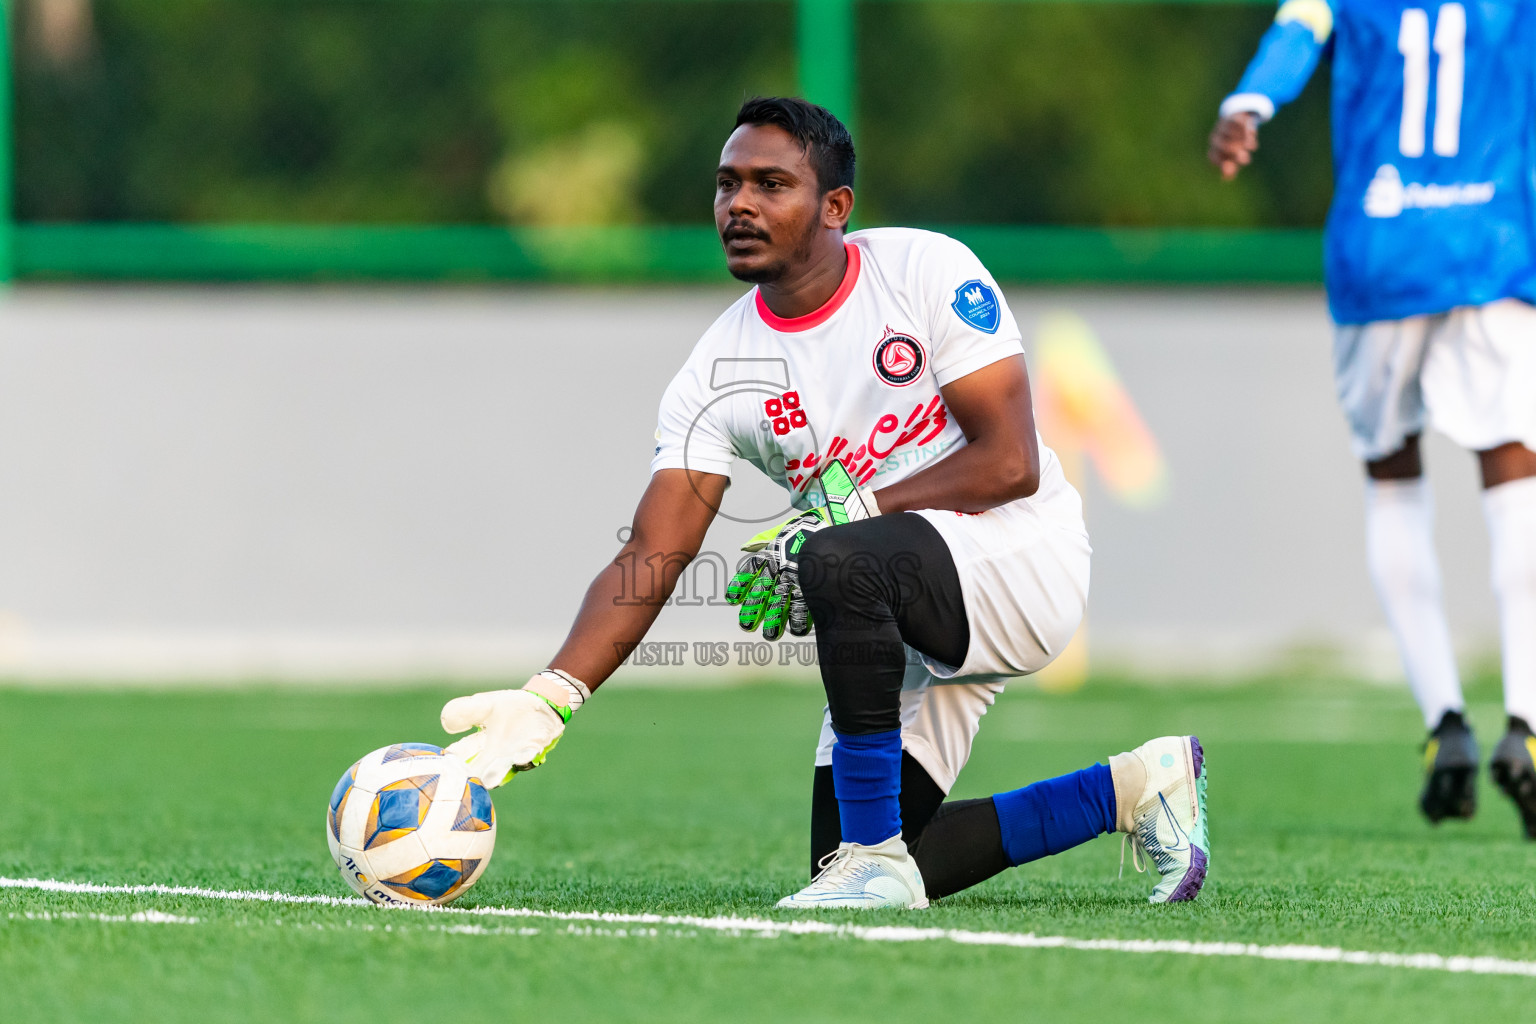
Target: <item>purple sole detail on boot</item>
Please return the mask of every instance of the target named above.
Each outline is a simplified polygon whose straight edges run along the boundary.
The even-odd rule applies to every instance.
[[[1194,775],[1198,778],[1202,770],[1203,764],[1203,749],[1197,737],[1191,735],[1190,740],[1193,757],[1193,769]]]
[[[1193,847],[1190,867],[1176,889],[1170,896],[1168,902],[1188,901],[1194,899],[1201,890],[1206,873],[1208,861],[1206,853],[1198,847]]]

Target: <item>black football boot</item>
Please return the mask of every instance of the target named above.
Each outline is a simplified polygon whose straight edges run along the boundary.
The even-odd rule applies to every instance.
[[[1420,799],[1420,808],[1429,821],[1437,824],[1445,818],[1472,819],[1476,809],[1476,780],[1479,758],[1477,743],[1461,712],[1448,710],[1427,739],[1424,748],[1426,780]]]
[[[1532,758],[1536,750],[1536,736],[1523,718],[1510,716],[1507,732],[1496,748],[1490,766],[1490,774],[1497,785],[1515,804],[1521,816],[1526,837],[1536,840],[1536,761]]]

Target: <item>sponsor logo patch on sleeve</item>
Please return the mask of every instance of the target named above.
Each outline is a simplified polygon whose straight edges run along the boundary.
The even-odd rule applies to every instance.
[[[973,279],[959,286],[956,290],[952,308],[960,319],[976,329],[988,334],[995,333],[1000,325],[1000,305],[992,288],[979,280]]]

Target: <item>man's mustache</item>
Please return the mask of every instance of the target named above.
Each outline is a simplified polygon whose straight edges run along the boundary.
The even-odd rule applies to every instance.
[[[741,221],[730,221],[722,233],[723,240],[728,241],[739,239],[756,239],[764,241],[770,241],[769,235],[766,231]]]

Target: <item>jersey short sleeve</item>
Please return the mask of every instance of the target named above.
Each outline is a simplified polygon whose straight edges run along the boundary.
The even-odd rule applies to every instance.
[[[987,365],[1024,352],[1019,328],[995,280],[968,247],[953,238],[935,235],[914,266],[920,279],[914,282],[916,294],[924,296],[933,351],[933,369],[938,384],[942,387]]]
[[[1252,113],[1264,122],[1274,117],[1277,108],[1296,99],[1314,72],[1334,30],[1336,0],[1285,0],[1279,6],[1274,23],[1261,40],[1257,53],[1248,66],[1235,92],[1223,101],[1219,113],[1223,118],[1240,113]]]
[[[700,359],[697,350],[665,390],[660,406],[655,448],[651,466],[652,473],[665,469],[686,469],[729,477],[736,452],[728,434],[719,418],[725,405],[711,401],[716,397],[697,368],[709,361]]]

